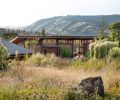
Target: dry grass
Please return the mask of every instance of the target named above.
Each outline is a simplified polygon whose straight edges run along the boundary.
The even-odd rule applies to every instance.
[[[45,93],[43,92],[50,94],[52,93],[53,98],[57,98],[59,97],[61,98],[57,100],[63,100],[61,94],[64,95],[64,92],[68,90],[70,88],[78,86],[79,82],[83,79],[89,77],[101,76],[103,80],[105,89],[106,92],[109,93],[120,95],[120,77],[119,72],[120,74],[119,65],[119,61],[114,61],[109,64],[108,62],[105,67],[102,66],[106,64],[105,63],[103,64],[101,60],[101,63],[94,64],[92,65],[99,65],[103,67],[99,70],[95,69],[94,68],[90,70],[85,70],[80,64],[80,68],[77,68],[73,66],[65,66],[65,64],[63,68],[60,69],[59,67],[53,66],[53,64],[49,65],[48,64],[44,66],[42,65],[37,66],[33,64],[31,64],[27,62],[27,64],[23,62],[22,63],[18,62],[13,63],[11,69],[8,70],[0,73],[0,87],[2,87],[0,90],[0,91],[4,91],[2,89],[6,88],[7,89],[11,88],[15,89],[16,93],[20,95],[27,94],[27,95],[31,94],[37,93],[41,93],[41,91],[43,91],[41,95]],[[90,60],[89,63],[83,66],[88,66],[93,63]],[[118,67],[113,67],[113,66],[117,66]],[[93,67],[89,67],[91,68]],[[3,100],[5,100],[4,98]],[[11,98],[10,100],[12,100]],[[31,98],[30,100],[32,100]],[[100,65],[101,64],[103,65]],[[11,89],[10,90],[11,92]],[[5,93],[6,95],[6,92]],[[14,95],[14,92],[13,93]]]
[[[13,67],[10,71],[5,72],[5,73],[0,75],[0,85],[1,87],[8,86],[12,86],[22,82],[25,85],[21,84],[24,85],[19,87],[24,88],[32,87],[32,85],[36,86],[37,87],[51,87],[49,88],[55,87],[63,89],[63,88],[65,89],[73,87],[78,85],[82,78],[83,79],[88,77],[101,76],[104,82],[105,90],[109,90],[114,87],[118,88],[120,84],[120,78],[119,71],[115,71],[117,70],[113,68],[108,68],[108,67],[99,71],[94,70],[92,71],[85,71],[81,69],[78,70],[78,69],[67,68],[63,69],[58,69],[54,67],[33,67],[26,67],[20,66],[17,68]]]

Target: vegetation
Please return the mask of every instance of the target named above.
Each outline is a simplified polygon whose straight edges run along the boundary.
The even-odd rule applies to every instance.
[[[40,32],[43,28],[49,32],[50,32],[51,35],[63,35],[64,32],[64,35],[83,35],[81,36],[88,35],[86,36],[93,35],[97,35],[98,32],[96,31],[101,30],[102,22],[101,24],[102,20],[101,19],[104,18],[103,20],[104,20],[106,28],[108,28],[108,27],[110,23],[120,21],[120,15],[108,15],[92,16],[85,16],[71,15],[73,16],[70,15],[66,16],[59,16],[45,19],[41,20],[38,21],[31,25],[27,27],[26,28],[27,31],[31,31],[35,32],[36,31]],[[73,22],[71,23],[69,25],[69,22]],[[81,20],[82,18],[82,22]],[[54,25],[54,29],[53,27]],[[48,23],[50,24],[47,24]],[[79,24],[80,23],[82,24]]]
[[[18,35],[15,33],[3,33],[5,34],[1,34],[1,37],[7,40],[9,40],[16,37]]]
[[[96,42],[95,42],[93,44],[92,42],[89,46],[90,56],[91,59],[94,55],[94,47],[96,44]]]
[[[27,34],[26,33],[24,30],[16,29],[2,28],[0,28],[0,37],[1,37],[7,40],[10,40],[14,38],[19,35],[23,34]]]
[[[116,42],[106,41],[102,40],[104,41],[99,41],[94,43],[89,46],[90,52],[90,57],[93,57],[98,59],[99,57],[99,59],[102,58],[106,57],[108,54],[110,49],[114,47],[117,47],[118,45],[118,43]]]
[[[119,71],[120,65],[119,60],[112,60],[109,64],[105,59],[97,60],[91,59],[86,62],[78,62],[81,64],[77,65],[76,64],[74,60],[72,63],[66,64],[67,59],[61,59],[64,61],[60,64],[63,66],[61,69],[58,69],[60,59],[57,59],[54,55],[54,59],[58,60],[55,67],[52,63],[50,63],[46,66],[45,66],[43,61],[42,63],[40,59],[40,65],[34,65],[34,59],[39,58],[39,55],[42,59],[42,60],[46,59],[46,57],[42,55],[38,54],[35,56],[31,59],[31,58],[26,61],[19,61],[19,65],[16,66],[15,62],[10,63],[11,69],[5,72],[0,74],[1,81],[0,84],[1,87],[0,92],[0,100],[49,100],[75,100],[79,100],[79,98],[83,99],[84,100],[81,95],[81,94],[73,92],[71,89],[74,87],[78,86],[79,83],[81,79],[83,79],[87,77],[96,76],[101,76],[103,79],[104,84],[105,88],[105,100],[119,100],[120,96],[116,96],[120,94],[120,84],[119,82],[120,78],[119,74],[120,70]],[[96,97],[97,99],[96,100],[102,100],[100,96],[95,95],[87,100],[95,100]],[[48,59],[50,59],[54,62],[52,57]],[[66,65],[63,64],[65,63]]]
[[[44,27],[41,33],[42,36],[45,36],[45,32]]]
[[[45,56],[45,55],[38,53],[37,54],[33,54],[32,57],[31,57],[24,63],[30,66],[29,64],[30,62],[33,67],[33,65],[36,66],[44,66],[44,67],[48,66],[52,66],[58,68],[63,68],[64,66],[68,66],[70,62],[70,60],[66,59],[59,58],[54,55],[55,54],[50,54],[49,56],[49,54]]]
[[[36,32],[37,35],[41,36],[45,36],[45,29],[43,27],[42,32]]]
[[[109,26],[110,34],[110,39],[114,41],[120,41],[120,23],[113,23]]]
[[[71,57],[72,53],[68,48],[61,48],[60,51],[60,56],[64,58],[69,57]]]
[[[113,59],[120,58],[120,48],[118,47],[113,47],[109,52],[109,54],[108,54],[111,59]]]
[[[104,19],[104,17],[103,17],[100,30],[98,34],[98,39],[101,40],[105,38],[105,33],[106,27]]]
[[[118,40],[110,41],[103,40],[99,40],[89,46],[90,53],[87,54],[87,56],[86,60],[82,60],[81,58],[71,59],[65,58],[71,56],[71,51],[68,49],[64,48],[60,51],[63,58],[59,58],[57,57],[53,54],[47,55],[43,55],[39,53],[34,54],[29,58],[27,54],[26,53],[25,60],[26,61],[20,61],[19,62],[17,52],[16,55],[16,59],[11,61],[10,63],[7,62],[7,55],[8,55],[6,50],[1,44],[0,47],[0,68],[3,69],[7,68],[9,64],[10,67],[7,71],[1,71],[0,74],[0,100],[85,100],[81,94],[73,91],[74,87],[77,87],[80,81],[85,78],[88,77],[101,76],[103,80],[104,84],[105,92],[105,96],[104,100],[116,100],[120,100],[120,74],[119,76],[120,70],[120,49],[118,46]],[[95,94],[95,95],[92,96],[85,99],[89,100],[103,100],[102,98]],[[27,44],[27,41],[25,45],[29,47],[29,41]],[[34,44],[33,40],[30,44]]]
[[[8,65],[8,60],[7,62],[8,54],[6,48],[4,46],[0,45],[0,70],[2,70],[7,69]]]

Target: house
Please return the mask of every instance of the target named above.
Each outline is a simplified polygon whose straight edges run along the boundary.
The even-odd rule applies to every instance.
[[[8,53],[8,55],[10,58],[14,58],[16,56],[16,52],[17,52],[20,58],[25,57],[23,56],[27,53],[29,55],[33,54],[32,53],[32,51],[23,47],[20,46],[12,43],[3,39],[0,39],[0,45],[2,45],[7,49]]]
[[[69,50],[70,53],[71,51],[70,56],[71,57],[72,57],[76,55],[78,53],[84,55],[85,55],[88,50],[89,44],[94,41],[94,36],[17,36],[17,37],[10,41],[10,42],[15,44],[18,45],[25,47],[25,42],[28,41],[28,42],[33,40],[37,41],[37,44],[33,46],[29,46],[29,47],[32,51],[33,48],[36,52],[44,53],[43,54],[53,53],[57,56],[61,56],[62,50],[64,49],[65,51],[65,49]]]

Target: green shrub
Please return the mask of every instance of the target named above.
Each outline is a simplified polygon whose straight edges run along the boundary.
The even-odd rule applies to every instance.
[[[71,57],[72,53],[68,48],[61,48],[60,51],[60,56],[64,58],[69,57]]]
[[[0,46],[0,70],[2,70],[7,69],[8,65],[7,57],[8,59],[8,53],[5,47],[1,45]]]
[[[113,47],[109,52],[109,54],[108,54],[111,59],[115,58],[119,58],[120,56],[120,48],[118,47]]]

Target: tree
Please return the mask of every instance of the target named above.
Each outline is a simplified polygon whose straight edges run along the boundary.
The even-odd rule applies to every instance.
[[[43,27],[41,34],[43,36],[45,36],[45,31]]]
[[[116,22],[118,23],[113,23],[109,26],[110,34],[109,36],[112,41],[117,41],[118,43],[119,48],[120,46],[120,22]]]
[[[7,57],[8,59],[8,53],[5,47],[1,45],[0,46],[0,70],[2,70],[7,69],[8,65]]]
[[[110,35],[109,36],[112,41],[119,41],[120,43],[120,23],[118,22],[116,23],[112,23],[109,27]]]
[[[106,24],[105,26],[104,16],[102,19],[101,28],[98,34],[98,39],[101,40],[104,38],[105,34]]]
[[[41,32],[36,32],[38,31],[34,32],[39,36],[45,36],[45,29],[43,28]]]
[[[26,48],[30,48],[31,47],[34,53],[36,48],[35,47],[38,43],[38,41],[33,39],[34,40],[26,40],[25,42],[25,46]]]

